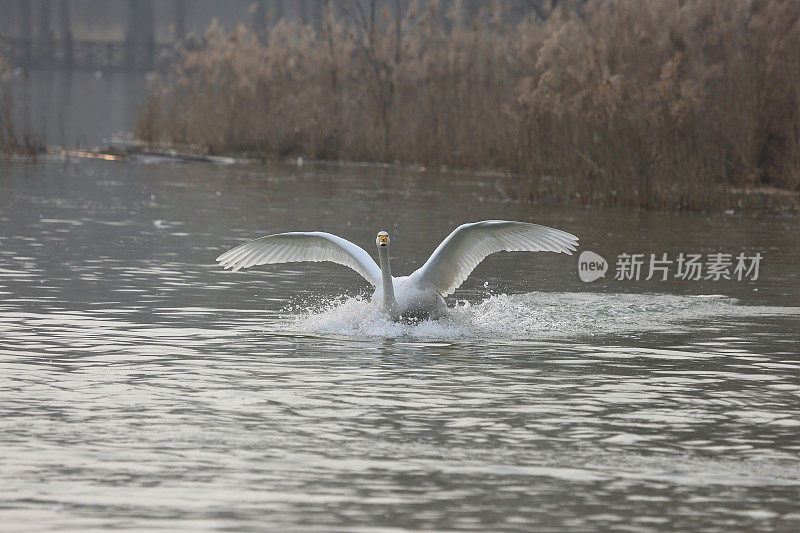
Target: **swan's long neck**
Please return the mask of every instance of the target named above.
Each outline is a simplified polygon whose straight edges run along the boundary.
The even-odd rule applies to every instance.
[[[382,282],[383,304],[384,311],[393,316],[397,314],[397,303],[395,297],[390,264],[389,259],[388,246],[378,246],[379,256],[379,261],[382,274]]]

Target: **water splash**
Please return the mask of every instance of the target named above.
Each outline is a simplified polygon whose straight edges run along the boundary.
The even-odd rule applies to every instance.
[[[534,292],[525,294],[491,296],[476,304],[459,300],[445,318],[412,324],[394,323],[365,297],[339,297],[325,304],[309,306],[292,316],[289,325],[290,333],[308,335],[329,335],[353,337],[402,337],[448,340],[475,338],[486,339],[517,339],[532,340],[582,337],[627,332],[666,331],[674,332],[689,328],[690,321],[715,317],[800,316],[800,307],[742,306],[736,299],[717,295],[687,296],[648,294],[590,293],[554,293]]]

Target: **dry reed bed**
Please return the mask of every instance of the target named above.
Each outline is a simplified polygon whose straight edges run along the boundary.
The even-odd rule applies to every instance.
[[[510,23],[499,1],[470,21],[456,8],[444,24],[434,1],[422,7],[413,2],[401,21],[386,11],[372,29],[327,13],[320,31],[281,22],[262,40],[243,26],[227,35],[212,25],[202,48],[186,53],[184,60],[152,87],[135,132],[151,144],[194,145],[214,153],[416,163],[470,169],[495,169],[533,178],[520,178],[519,195],[525,198],[632,207],[678,209],[726,208],[739,196],[730,191],[763,188],[800,192],[800,3],[775,0],[592,0],[581,3],[562,2],[544,21],[533,17]]]

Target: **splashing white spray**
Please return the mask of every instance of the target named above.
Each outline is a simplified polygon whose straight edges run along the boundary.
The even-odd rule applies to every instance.
[[[376,306],[363,296],[338,298],[322,306],[312,306],[290,318],[289,331],[294,334],[357,337],[371,337],[452,340],[470,338],[491,339],[522,339],[529,340],[571,338],[625,332],[654,331],[679,331],[686,328],[687,321],[717,316],[800,315],[799,307],[759,307],[737,305],[737,300],[723,296],[683,296],[647,294],[536,293],[491,296],[477,304],[459,300],[444,318],[411,324],[393,322]]]

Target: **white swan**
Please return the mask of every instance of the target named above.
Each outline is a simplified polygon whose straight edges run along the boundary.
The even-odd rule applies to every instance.
[[[453,293],[484,258],[493,253],[503,251],[547,251],[570,254],[577,249],[578,237],[557,229],[530,223],[498,220],[491,220],[460,225],[436,249],[425,264],[409,276],[392,277],[388,249],[390,243],[389,234],[382,230],[376,237],[380,268],[364,249],[338,236],[323,232],[291,232],[264,236],[240,245],[220,255],[216,260],[225,268],[235,271],[256,265],[306,261],[330,261],[351,267],[375,287],[373,298],[392,319],[411,318],[438,318],[446,313],[447,308],[443,297]]]

